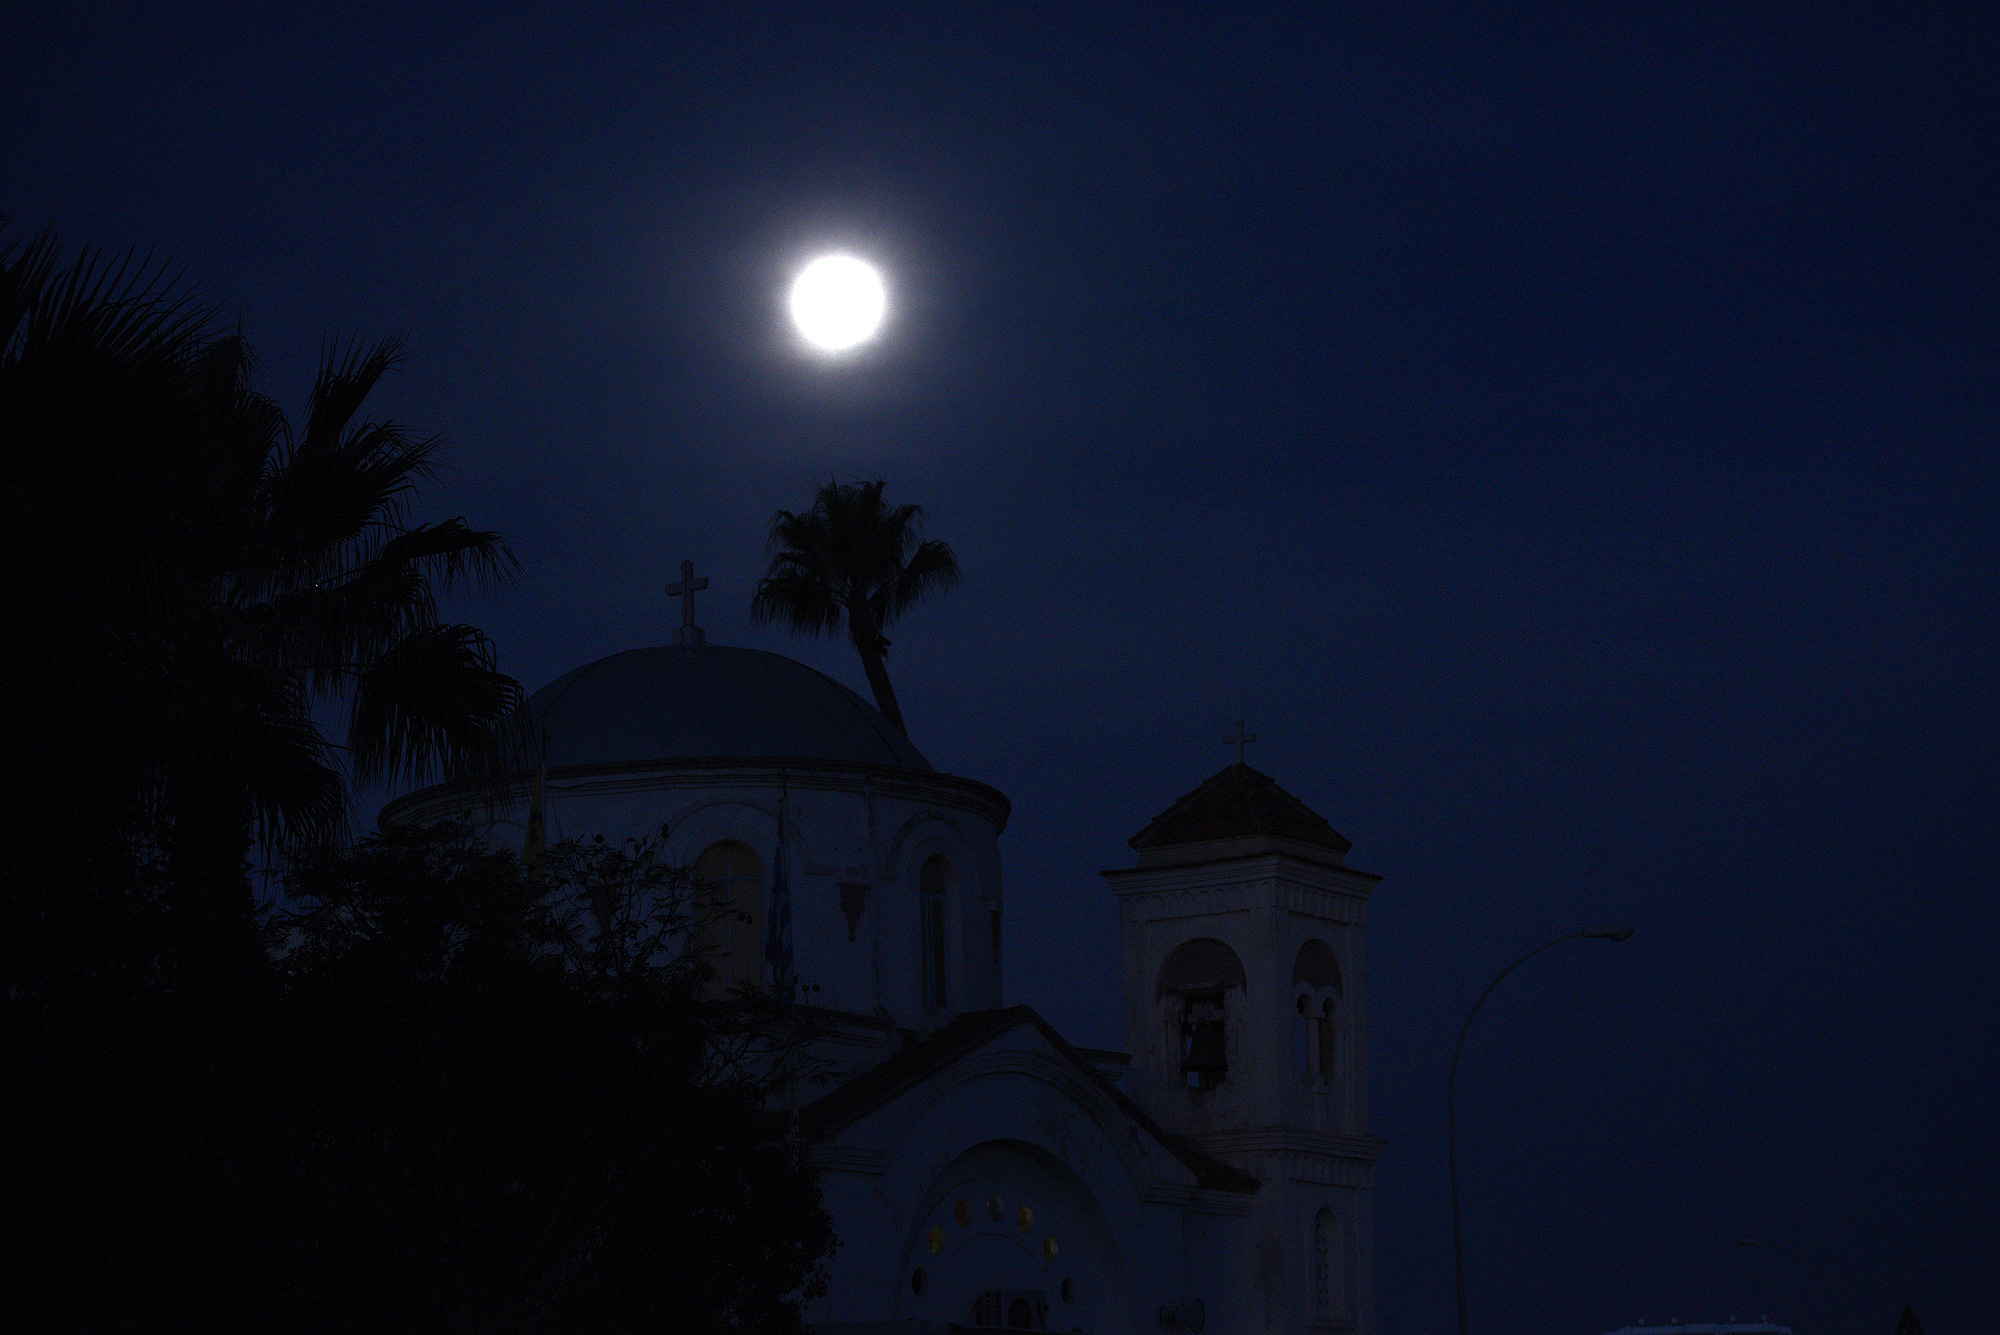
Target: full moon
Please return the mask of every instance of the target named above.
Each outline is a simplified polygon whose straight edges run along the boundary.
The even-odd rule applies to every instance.
[[[864,342],[876,332],[886,312],[886,292],[878,272],[866,262],[848,255],[830,255],[816,259],[799,272],[790,289],[789,311],[802,337],[819,349],[831,352],[843,351]]]

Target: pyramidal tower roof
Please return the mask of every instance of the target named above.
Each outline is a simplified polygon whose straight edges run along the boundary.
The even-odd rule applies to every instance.
[[[1339,866],[1352,844],[1323,818],[1268,776],[1241,762],[1220,770],[1151,821],[1127,842],[1140,853],[1140,867],[1212,860],[1280,851]]]

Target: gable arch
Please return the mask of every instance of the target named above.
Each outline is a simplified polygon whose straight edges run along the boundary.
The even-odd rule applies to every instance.
[[[889,877],[898,883],[915,888],[921,866],[931,855],[943,853],[952,864],[957,880],[956,889],[963,889],[976,897],[987,898],[989,891],[983,882],[974,853],[975,841],[964,826],[962,817],[934,806],[915,812],[898,827],[888,841],[881,863]]]
[[[1156,997],[1161,998],[1180,993],[1234,988],[1247,990],[1247,977],[1240,959],[1229,945],[1214,937],[1198,937],[1182,943],[1171,952],[1162,964],[1156,982]]]
[[[1098,1165],[1092,1176],[1105,1204],[1117,1211],[1136,1207],[1157,1187],[1190,1188],[1198,1184],[1194,1174],[1165,1146],[1137,1127],[1113,1094],[1068,1060],[1042,1048],[992,1047],[960,1060],[880,1114],[885,1120],[869,1140],[896,1149],[889,1171],[913,1170],[928,1176],[926,1155],[954,1154],[985,1139],[1007,1139],[1037,1146],[1037,1152],[1066,1163]],[[1046,1117],[1050,1095],[1064,1111],[1053,1119]]]
[[[779,824],[778,806],[742,793],[706,795],[682,804],[665,814],[666,837],[660,843],[661,858],[674,865],[692,866],[706,849],[721,841],[739,842],[756,851],[760,859],[768,863],[775,848]]]
[[[1123,1244],[1088,1176],[1041,1144],[1009,1137],[994,1137],[967,1146],[931,1178],[903,1237],[903,1259],[896,1279],[894,1317],[958,1324],[972,1320],[971,1306],[983,1294],[1039,1296],[1047,1305],[1045,1318],[1011,1328],[1053,1330],[1117,1330],[1135,1304]],[[919,1267],[927,1273],[921,1291],[909,1281]]]
[[[1293,978],[1294,985],[1329,990],[1338,995],[1343,993],[1341,974],[1337,959],[1329,945],[1324,940],[1312,939],[1302,945],[1295,959]]]

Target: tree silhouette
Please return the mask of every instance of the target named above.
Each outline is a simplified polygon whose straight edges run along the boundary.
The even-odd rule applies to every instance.
[[[0,247],[0,434],[12,463],[0,606],[38,645],[28,669],[45,724],[27,737],[23,804],[64,825],[62,811],[90,811],[126,844],[159,857],[186,948],[241,960],[255,933],[246,858],[254,842],[278,851],[322,842],[345,827],[348,778],[458,776],[496,767],[521,695],[478,630],[443,619],[437,593],[466,584],[496,586],[513,572],[503,540],[457,519],[413,523],[407,508],[432,472],[440,440],[361,413],[365,399],[401,356],[398,340],[326,350],[300,428],[252,386],[253,356],[241,334],[218,326],[211,305],[172,276],[131,255],[114,262],[88,252],[65,264],[48,234]],[[336,748],[322,732],[322,716],[345,712],[345,747]]]
[[[768,1098],[798,1033],[781,1006],[710,1004],[692,875],[658,861],[655,843],[567,842],[550,849],[544,878],[528,879],[511,853],[490,851],[462,827],[391,831],[347,851],[302,857],[290,885],[304,903],[284,969],[275,1118],[288,1132],[283,1157],[309,1189],[287,1217],[310,1246],[280,1267],[285,1287],[318,1295],[318,1318],[354,1330],[637,1330],[798,1332],[802,1302],[824,1287],[819,1265],[833,1241],[812,1168]]]
[[[1897,1335],[1924,1335],[1922,1326],[1911,1305],[1906,1305],[1902,1312],[1897,1331]]]
[[[782,620],[793,630],[815,636],[831,635],[839,631],[843,618],[881,712],[905,735],[907,728],[884,662],[890,643],[883,631],[905,612],[932,593],[955,587],[961,575],[954,555],[946,543],[920,538],[921,508],[910,504],[889,508],[881,499],[885,481],[841,483],[830,478],[814,495],[812,507],[801,513],[779,510],[771,524],[769,543],[773,556],[767,575],[759,582],[752,603],[752,619],[760,623]]]
[[[305,848],[286,871],[295,904],[255,1008],[222,1012],[155,982],[122,999],[98,987],[96,1019],[65,1012],[35,1033],[8,1033],[9,1113],[25,1148],[6,1163],[13,1228],[2,1260],[10,1330],[331,1335],[335,1332],[799,1332],[803,1305],[822,1291],[833,1236],[806,1153],[770,1096],[805,1036],[796,1016],[768,997],[710,1003],[692,876],[658,861],[653,843],[570,842],[553,846],[537,879],[461,826],[390,830],[350,848]]]

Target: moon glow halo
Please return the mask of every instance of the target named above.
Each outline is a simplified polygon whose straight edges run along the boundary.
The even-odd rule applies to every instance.
[[[828,352],[845,351],[869,339],[876,333],[886,312],[886,293],[879,273],[867,263],[850,255],[838,254],[817,258],[798,273],[791,287],[788,302],[790,314],[801,335],[816,348]]]

